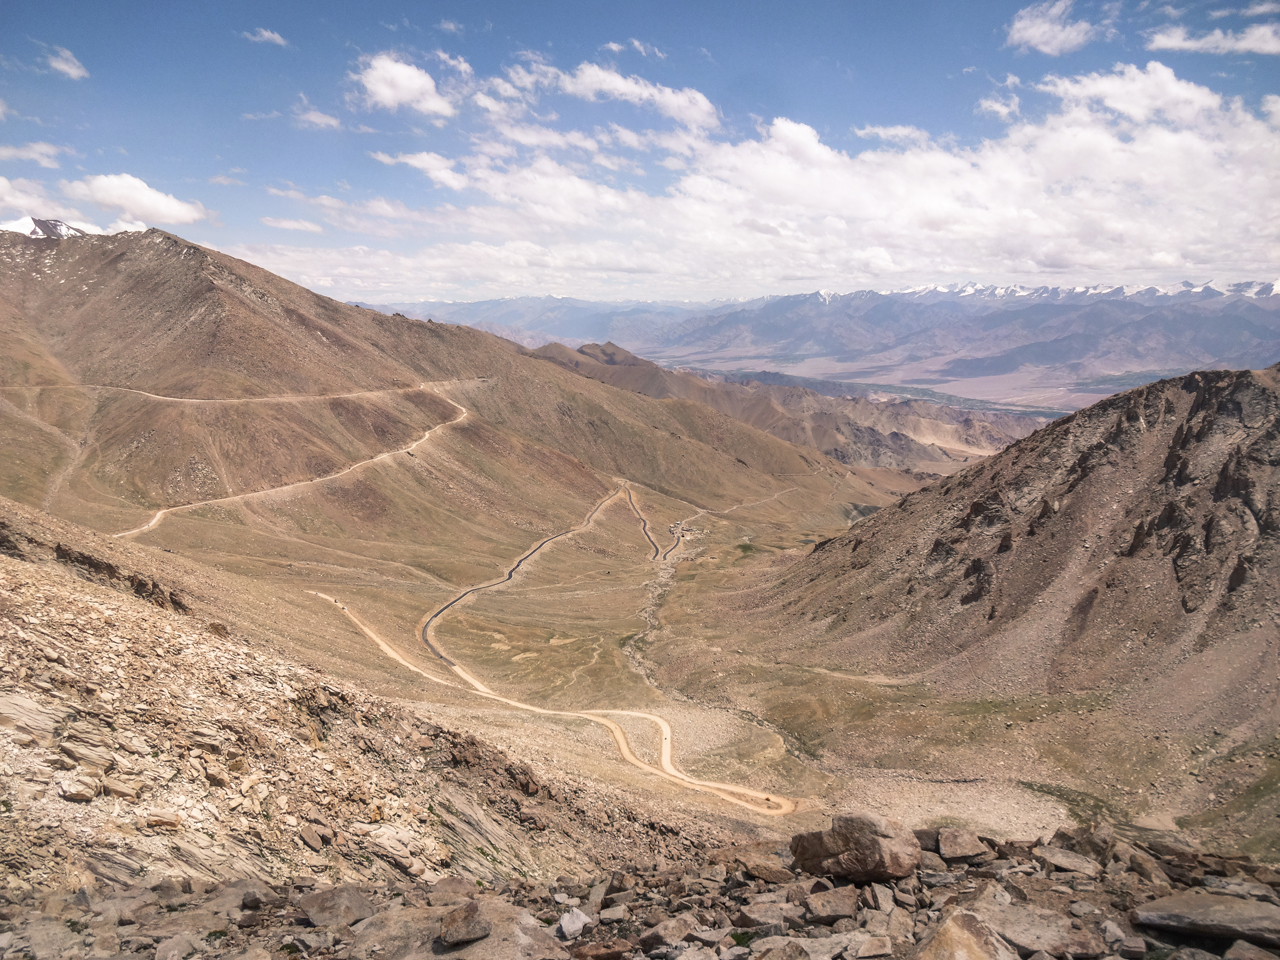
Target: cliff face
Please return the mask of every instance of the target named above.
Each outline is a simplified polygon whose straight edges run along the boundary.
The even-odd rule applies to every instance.
[[[1195,374],[1121,394],[1043,429],[987,461],[914,494],[820,546],[759,597],[772,616],[807,623],[806,637],[844,666],[903,672],[935,671],[961,658],[979,663],[985,680],[1001,688],[1074,689],[1170,677],[1189,658],[1237,660],[1259,635],[1275,640],[1279,615],[1275,594],[1280,533],[1280,368]]]

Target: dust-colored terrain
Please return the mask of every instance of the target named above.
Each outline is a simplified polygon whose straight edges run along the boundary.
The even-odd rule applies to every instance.
[[[757,540],[741,550],[773,549],[766,568],[731,557],[680,578],[664,611],[665,638],[648,649],[659,683],[760,715],[784,729],[831,772],[893,771],[961,780],[996,773],[1069,801],[1080,811],[1212,827],[1268,850],[1277,844],[1276,749],[1280,703],[1278,578],[1280,370],[1192,375],[1123,394],[1049,426],[990,459],[910,496],[805,553]],[[690,636],[720,647],[713,657],[688,655]]]
[[[0,493],[62,521],[85,557],[128,550],[164,602],[225,623],[284,663],[303,664],[450,729],[471,732],[537,770],[546,783],[598,784],[648,824],[670,815],[776,838],[856,803],[914,822],[965,822],[996,836],[1037,836],[1075,814],[1173,818],[1270,846],[1275,624],[1264,585],[1273,582],[1275,371],[1165,383],[1048,426],[977,465],[1020,432],[1010,425],[775,388],[715,384],[662,370],[608,346],[540,355],[471,328],[409,320],[327,300],[237,260],[155,232],[57,241],[0,236]],[[923,471],[955,475],[925,488]]]

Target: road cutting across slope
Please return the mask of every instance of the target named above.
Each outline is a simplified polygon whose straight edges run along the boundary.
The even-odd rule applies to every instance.
[[[33,386],[3,386],[0,390],[40,391],[45,390],[106,390],[133,394],[161,401],[188,404],[222,404],[319,401],[409,392],[423,388],[409,386],[350,392],[339,394],[317,394],[279,395],[259,397],[221,398],[190,398],[156,394],[136,389],[100,384],[60,384]]]
[[[452,683],[411,663],[356,616],[348,607],[332,596],[316,591],[304,591],[337,605],[343,614],[390,658],[431,682],[465,692],[518,709],[542,715],[580,719],[605,727],[624,761],[648,773],[687,789],[713,794],[731,803],[768,815],[785,815],[794,811],[795,803],[789,799],[733,785],[698,780],[687,775],[674,766],[671,727],[664,719],[655,715],[634,711],[564,711],[545,708],[504,697],[491,691],[451,660],[441,657],[459,677],[466,681],[467,686]],[[631,716],[651,720],[658,726],[661,734],[660,766],[656,767],[639,758],[632,749],[624,729],[616,722],[609,718],[608,714]]]
[[[673,764],[672,728],[666,720],[656,715],[626,710],[557,711],[522,703],[496,694],[467,672],[465,668],[445,654],[432,635],[433,628],[441,616],[468,597],[511,581],[518,570],[551,543],[589,528],[604,507],[625,491],[632,509],[644,524],[647,539],[654,549],[654,561],[658,560],[656,543],[647,534],[647,523],[631,495],[627,481],[620,481],[617,488],[594,505],[581,524],[540,541],[523,554],[502,577],[467,588],[420,621],[418,631],[426,647],[480,695],[522,709],[546,715],[577,717],[605,726],[610,732],[622,758],[636,767],[686,788],[715,795],[731,803],[768,815],[787,815],[796,809],[795,802],[787,798],[737,785],[697,779],[686,774]],[[609,714],[642,718],[652,721],[659,729],[661,737],[659,767],[648,764],[636,756],[621,726],[609,718]]]
[[[428,429],[421,438],[404,447],[383,453],[351,465],[338,472],[321,477],[295,482],[277,487],[180,505],[159,510],[147,523],[127,531],[113,534],[117,538],[128,537],[155,528],[169,515],[211,505],[223,504],[276,494],[290,490],[308,488],[312,485],[340,478],[356,470],[393,456],[409,453],[428,440],[433,433],[443,427],[459,423],[468,416],[468,410],[442,394],[435,387],[431,389],[460,411],[458,416]],[[428,384],[422,384],[417,389],[425,390]]]

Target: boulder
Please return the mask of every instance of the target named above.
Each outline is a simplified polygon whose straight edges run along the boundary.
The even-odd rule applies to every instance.
[[[794,875],[776,858],[757,854],[740,857],[738,861],[749,876],[769,883],[780,884],[789,882],[794,879]]]
[[[743,928],[754,928],[785,923],[786,916],[781,903],[765,903],[745,904],[732,918],[734,925]]]
[[[974,831],[962,828],[944,827],[937,830],[937,853],[945,860],[953,860],[964,859],[989,853],[987,846],[982,842]]]
[[[489,936],[492,931],[492,924],[482,913],[478,902],[473,900],[455,908],[441,918],[439,939],[445,944],[450,946],[479,940]]]
[[[1098,877],[1102,871],[1102,866],[1092,859],[1062,848],[1051,846],[1041,846],[1033,849],[1032,855],[1046,865],[1060,871],[1077,872],[1092,878]]]
[[[398,960],[416,954],[430,955],[432,943],[439,934],[441,927],[440,918],[449,908],[422,907],[385,910],[359,924],[355,938],[349,946],[350,957],[354,960]]]
[[[1017,960],[1018,956],[981,917],[966,910],[958,910],[945,920],[922,942],[913,955],[916,960]]]
[[[359,887],[353,884],[347,884],[307,895],[299,899],[298,906],[306,915],[312,924],[317,927],[344,925],[349,926],[374,915],[375,909]]]
[[[484,938],[448,947],[441,943],[433,952],[445,954],[454,960],[568,960],[569,954],[550,934],[541,922],[525,911],[504,902],[487,900],[475,902],[481,918],[489,923],[492,932]],[[424,951],[425,956],[433,955]]]
[[[1224,938],[1280,947],[1280,908],[1272,904],[1240,899],[1235,897],[1185,891],[1141,905],[1131,911],[1130,917],[1133,924],[1184,933]]]
[[[593,925],[591,917],[576,907],[574,907],[560,917],[557,927],[558,936],[567,940],[575,939],[581,935],[583,931]]]
[[[1058,957],[1068,953],[1075,957],[1099,957],[1107,951],[1103,940],[1094,930],[1074,926],[1070,917],[1052,910],[1021,904],[999,904],[984,897],[972,908],[977,915],[1024,955],[1042,951]]]
[[[858,890],[853,885],[813,894],[804,899],[804,905],[812,922],[825,925],[830,925],[843,918],[855,918],[858,914]]]
[[[830,830],[794,835],[790,846],[796,868],[809,874],[846,877],[857,882],[882,881],[902,878],[912,874],[919,864],[921,849],[915,834],[899,822],[887,819],[868,812],[856,812],[835,817]]]
[[[1246,941],[1238,940],[1223,954],[1223,960],[1276,960],[1276,955]]]
[[[670,947],[682,942],[687,935],[694,929],[695,925],[692,919],[686,915],[682,915],[661,922],[645,932],[640,937],[640,947],[645,952],[651,952],[660,947]]]

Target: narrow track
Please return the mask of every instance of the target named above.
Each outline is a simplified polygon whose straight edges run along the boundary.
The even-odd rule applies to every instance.
[[[653,555],[651,560],[656,561],[659,559],[659,546],[650,534],[647,520],[636,504],[633,497],[629,483],[626,490],[628,501],[633,512],[640,521],[642,526],[642,532],[645,537],[653,548]]]
[[[316,401],[409,392],[422,388],[409,386],[335,394],[317,394],[281,395],[262,397],[221,398],[192,398],[161,395],[131,388],[97,384],[66,384],[60,385],[24,386],[0,386],[0,390],[106,390],[133,394],[161,401],[190,404],[220,404]]]
[[[167,515],[211,505],[235,502],[301,488],[310,488],[312,484],[325,482],[339,478],[368,465],[390,457],[411,452],[427,440],[437,430],[460,422],[468,416],[468,410],[432,388],[432,390],[460,411],[459,416],[428,429],[421,438],[402,448],[377,455],[364,461],[360,461],[332,474],[271,488],[225,497],[199,501],[159,510],[147,523],[127,531],[113,534],[116,538],[129,537],[157,527]],[[427,385],[423,383],[420,387],[411,389],[425,390]]]
[[[423,620],[419,628],[422,641],[430,651],[481,696],[539,714],[581,718],[605,726],[610,732],[622,758],[634,766],[686,788],[715,795],[729,802],[766,815],[781,816],[795,811],[797,805],[791,799],[732,784],[700,780],[686,774],[675,766],[672,757],[672,731],[669,723],[658,715],[626,710],[558,711],[523,703],[497,695],[444,653],[432,636],[432,629],[441,616],[468,596],[510,582],[518,570],[548,545],[560,539],[589,528],[600,511],[625,491],[632,509],[643,523],[657,560],[658,546],[647,533],[647,522],[631,497],[627,481],[620,481],[617,489],[596,503],[581,524],[538,542],[518,559],[503,577],[465,589]],[[648,764],[635,755],[621,726],[609,718],[609,714],[649,719],[660,729],[661,741],[659,767]],[[356,622],[367,635],[371,631]],[[344,606],[344,613],[356,620]],[[379,645],[385,650],[387,646],[378,640]],[[398,662],[406,662],[397,655]]]

